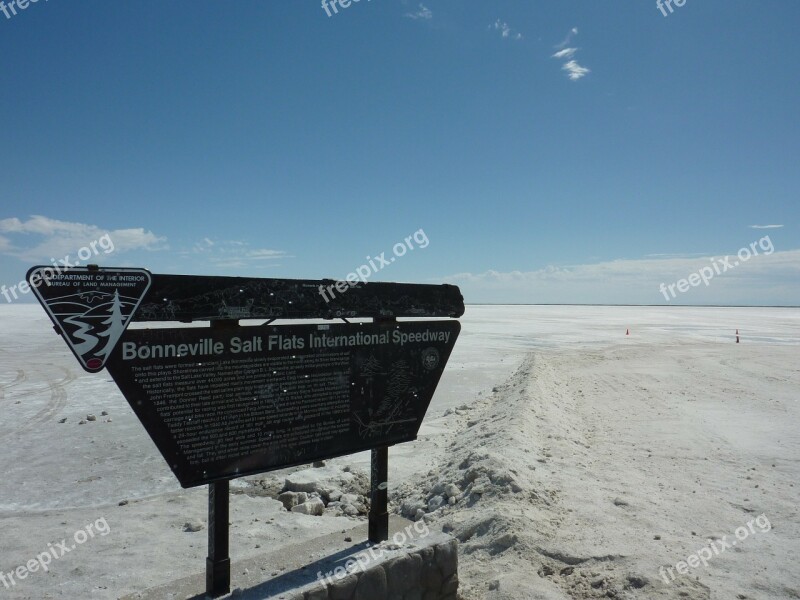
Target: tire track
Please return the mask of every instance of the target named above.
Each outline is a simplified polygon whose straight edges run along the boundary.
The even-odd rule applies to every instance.
[[[26,380],[27,378],[25,371],[21,369],[16,370],[17,374],[16,377],[12,382],[0,384],[0,392],[10,388],[18,385]]]
[[[51,394],[50,399],[46,407],[37,412],[31,420],[29,428],[40,423],[46,422],[52,418],[66,406],[67,396],[66,386],[75,380],[77,376],[70,370],[63,367],[58,367],[64,374],[63,378],[56,382],[48,382]]]
[[[69,369],[62,367],[55,367],[65,374],[65,378],[57,382],[50,381],[49,378],[44,389],[41,388],[28,390],[20,393],[14,394],[14,400],[18,400],[20,399],[38,395],[48,390],[51,390],[54,385],[66,385],[76,378]],[[25,380],[29,379],[26,372]],[[53,369],[48,368],[48,373]]]
[[[4,400],[6,396],[5,391],[7,389],[9,389],[18,385],[26,380],[26,375],[25,371],[21,369],[17,369],[17,375],[15,379],[11,383],[0,384],[0,401]]]
[[[63,376],[60,380],[54,381],[50,379],[47,383],[47,391],[51,392],[45,406],[38,411],[21,426],[4,432],[0,432],[0,440],[23,433],[41,424],[50,420],[66,406],[67,396],[66,386],[76,379],[76,375],[68,369],[63,367],[58,367],[59,370],[63,372]],[[17,398],[25,397],[37,394],[41,394],[43,390],[33,390],[14,397]]]

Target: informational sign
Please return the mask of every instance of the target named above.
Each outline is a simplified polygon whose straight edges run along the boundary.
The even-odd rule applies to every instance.
[[[108,370],[184,488],[414,440],[461,328],[457,321],[409,322],[271,326],[220,328],[141,329],[125,331],[107,363]]]
[[[68,270],[59,270],[52,267],[35,267],[26,274],[28,282],[58,331],[85,370],[95,373],[103,369],[108,358],[151,285],[151,274],[145,269],[106,269],[72,268]]]
[[[58,331],[86,371],[108,370],[183,488],[209,484],[209,552],[206,564],[206,593],[214,598],[230,592],[229,521],[229,479],[372,449],[369,525],[369,540],[375,544],[388,539],[388,446],[415,439],[461,328],[458,320],[396,321],[402,317],[460,317],[466,308],[457,286],[323,280],[265,279],[211,276],[154,275],[143,269],[38,266],[28,271],[27,280]],[[128,329],[130,322],[207,321],[210,327]],[[277,319],[340,319],[346,324],[302,325],[270,325]],[[240,319],[267,320],[260,326],[240,326]],[[349,323],[346,318],[371,318],[372,323]]]

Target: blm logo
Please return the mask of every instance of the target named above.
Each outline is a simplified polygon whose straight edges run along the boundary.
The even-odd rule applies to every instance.
[[[39,266],[31,269],[27,275],[28,282],[53,323],[85,370],[94,373],[103,369],[110,355],[150,287],[152,275],[145,269],[102,269],[74,268],[57,271],[50,267]]]

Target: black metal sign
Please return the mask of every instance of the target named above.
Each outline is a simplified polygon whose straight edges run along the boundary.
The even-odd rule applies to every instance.
[[[419,322],[239,327],[231,329],[197,328],[130,330],[125,332],[107,364],[107,368],[184,488],[413,440],[416,435],[460,330],[458,321]]]
[[[27,278],[35,294],[55,326],[85,370],[95,373],[103,369],[108,358],[135,313],[151,284],[151,274],[143,269],[102,269],[74,268],[62,271],[49,267],[35,267],[28,272]]]
[[[30,269],[27,280],[56,327],[85,370],[96,373],[105,365],[183,487],[209,484],[209,547],[206,592],[215,598],[230,591],[228,479],[372,449],[369,538],[374,544],[388,539],[388,445],[414,440],[461,328],[457,321],[396,322],[397,317],[458,317],[464,314],[463,298],[457,286],[339,281],[152,275],[145,269],[71,268],[62,270],[44,266]],[[270,326],[274,319],[330,319],[342,317],[373,318],[373,323]],[[211,327],[127,330],[133,321],[212,321]],[[239,327],[238,319],[268,319],[266,326]]]
[[[327,280],[310,280],[174,275],[154,274],[152,286],[135,317],[135,321],[186,321],[230,319],[273,319],[419,317],[460,317],[464,311],[463,299],[458,287],[452,285],[404,284],[385,282],[354,282]]]

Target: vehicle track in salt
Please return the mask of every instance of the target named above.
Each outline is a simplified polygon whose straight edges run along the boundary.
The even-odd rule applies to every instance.
[[[16,372],[17,373],[16,377],[13,381],[6,383],[0,383],[0,401],[5,397],[5,391],[18,385],[26,380],[26,375],[25,371],[21,369],[17,369]]]
[[[76,379],[75,373],[65,367],[55,367],[64,374],[60,380],[54,380],[49,376],[44,390],[40,388],[6,396],[5,390],[22,382],[27,379],[27,372],[19,370],[15,381],[3,386],[0,400],[16,402],[20,399],[49,392],[49,397],[45,405],[23,423],[18,424],[6,422],[5,426],[0,431],[0,440],[28,431],[40,424],[49,421],[66,406],[67,396],[66,386]]]

